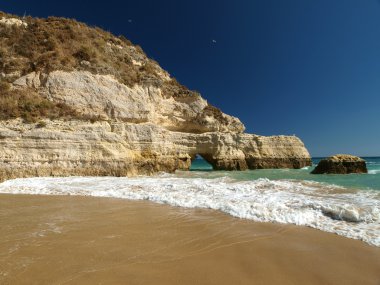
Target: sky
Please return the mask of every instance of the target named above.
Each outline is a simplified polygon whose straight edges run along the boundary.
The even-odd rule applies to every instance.
[[[302,139],[312,156],[326,156],[338,153],[346,153],[363,156],[380,156],[380,0],[196,0],[188,1],[172,0],[94,1],[68,0],[62,1],[15,0],[0,2],[0,10],[10,13],[40,17],[57,16],[75,18],[88,24],[100,27],[117,35],[123,35],[143,48],[145,52],[180,82],[191,89],[199,91],[205,99],[225,112],[240,118],[245,125],[247,132],[262,135],[297,135]]]

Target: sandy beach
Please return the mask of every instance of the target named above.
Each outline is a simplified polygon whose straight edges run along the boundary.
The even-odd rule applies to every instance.
[[[212,210],[179,208],[142,201],[131,201],[119,199],[58,196],[0,195],[0,284],[346,284],[380,284],[380,248],[367,245],[361,241],[353,240],[309,228],[278,224],[260,223],[234,218]]]

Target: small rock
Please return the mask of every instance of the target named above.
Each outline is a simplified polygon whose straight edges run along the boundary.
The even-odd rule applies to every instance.
[[[15,26],[19,27],[21,26],[26,27],[28,26],[27,23],[19,19],[15,18],[8,18],[2,17],[0,20],[0,24],[8,26]]]
[[[315,169],[310,173],[315,174],[339,174],[362,173],[368,173],[365,160],[359,157],[350,155],[339,154],[330,157],[326,159],[321,160]]]
[[[83,60],[79,63],[83,66],[90,66],[91,64],[89,61]]]

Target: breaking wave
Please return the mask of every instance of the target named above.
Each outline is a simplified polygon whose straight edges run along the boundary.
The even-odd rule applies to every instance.
[[[0,193],[21,194],[64,195],[72,195],[119,198],[137,200],[147,200],[176,206],[194,208],[208,208],[218,210],[236,217],[262,222],[269,222],[286,223],[307,226],[351,238],[362,240],[372,245],[380,246],[380,192],[369,190],[353,190],[338,186],[315,182],[290,180],[271,180],[263,178],[249,181],[240,181],[227,177],[210,179],[202,178],[180,178],[173,175],[164,175],[157,177],[119,178],[111,177],[78,177],[56,178],[34,178],[10,180],[0,184]]]

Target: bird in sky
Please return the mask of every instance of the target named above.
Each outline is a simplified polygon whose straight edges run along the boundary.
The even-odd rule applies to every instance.
[[[214,39],[213,38],[212,43],[216,43],[216,40]]]

